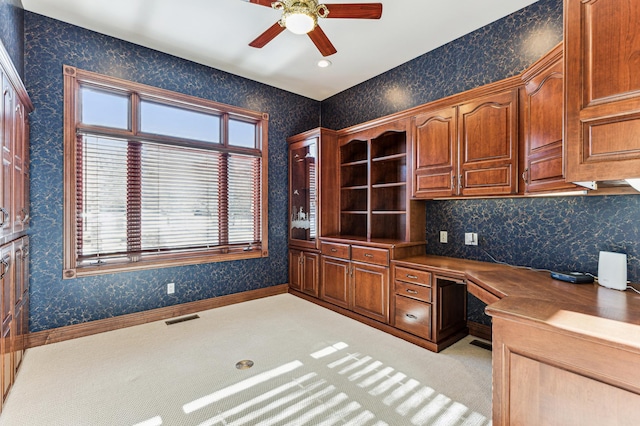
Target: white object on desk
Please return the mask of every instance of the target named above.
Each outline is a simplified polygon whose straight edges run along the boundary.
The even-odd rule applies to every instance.
[[[626,290],[627,284],[627,254],[600,251],[599,255],[598,272],[598,283],[603,286],[606,287],[619,290]]]

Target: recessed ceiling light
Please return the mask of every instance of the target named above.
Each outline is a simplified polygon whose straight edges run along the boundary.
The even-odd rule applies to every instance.
[[[326,68],[332,65],[332,62],[326,59],[322,59],[318,61],[317,66],[321,68]]]

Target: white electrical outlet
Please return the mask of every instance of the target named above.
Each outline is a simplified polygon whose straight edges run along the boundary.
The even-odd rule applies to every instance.
[[[448,235],[447,231],[440,231],[440,243],[448,243]]]
[[[174,294],[175,292],[175,283],[168,283],[167,286],[167,294]]]
[[[478,245],[478,234],[476,233],[465,233],[465,245]]]

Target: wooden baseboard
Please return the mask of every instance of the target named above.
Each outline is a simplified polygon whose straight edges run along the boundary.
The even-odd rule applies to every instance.
[[[25,346],[29,348],[63,341],[118,329],[176,317],[243,302],[286,293],[288,292],[288,283],[276,286],[207,299],[161,308],[78,324],[27,334]]]
[[[478,323],[470,321],[467,321],[467,325],[469,330],[469,334],[473,336],[478,337],[492,342],[492,327],[488,325]]]

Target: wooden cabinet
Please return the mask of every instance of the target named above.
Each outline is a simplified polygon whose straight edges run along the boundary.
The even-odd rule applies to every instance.
[[[424,219],[424,206],[410,200],[410,190],[411,180],[407,180],[408,165],[411,153],[408,149],[411,136],[408,120],[404,119],[359,130],[350,130],[339,136],[340,212],[339,236],[353,237],[371,240],[384,239],[403,241],[415,241],[424,240],[424,230],[411,225]]]
[[[417,198],[429,198],[459,196],[511,195],[517,192],[518,152],[518,87],[512,79],[493,85],[489,85],[434,103],[431,109],[414,116],[412,120],[415,137],[413,148],[413,196]]]
[[[389,276],[389,254],[388,250],[377,248],[337,243],[328,243],[322,242],[321,268],[322,272],[321,299],[336,305],[384,323],[388,323],[389,304],[388,300]]]
[[[426,268],[419,268],[415,265],[404,264],[400,261],[392,262],[392,272],[394,281],[392,311],[393,325],[398,328],[430,341],[436,344],[436,350],[440,350],[455,342],[467,334],[466,321],[466,287],[464,281],[454,278],[442,276],[437,273]]]
[[[24,338],[28,331],[29,307],[29,241],[26,233],[29,221],[29,131],[28,116],[33,107],[22,82],[6,51],[0,42],[0,88],[2,92],[2,99],[0,103],[0,147],[2,163],[0,174],[0,346],[0,386],[2,390],[0,409],[12,386],[16,373],[22,362],[24,351]]]
[[[523,121],[525,144],[525,169],[522,175],[525,185],[525,193],[532,193],[576,189],[576,185],[565,181],[564,172],[563,115],[563,45],[561,43],[526,70],[522,76],[525,87],[526,94],[523,107]]]
[[[597,308],[588,307],[591,312],[587,315],[574,312],[576,304],[568,304],[565,310],[554,307],[552,302],[536,304],[533,300],[503,300],[489,311],[493,318],[493,424],[497,426],[518,425],[546,425],[550,426],[573,425],[595,426],[610,425],[636,425],[640,416],[640,372],[636,367],[640,354],[637,344],[626,344],[623,333],[615,333],[611,330],[626,330],[627,336],[636,333],[637,325],[597,317]],[[608,308],[601,311],[616,312],[616,309]]]
[[[24,236],[0,247],[0,311],[2,336],[0,340],[0,368],[3,397],[1,401],[4,401],[14,381],[15,376],[23,358],[25,347],[24,338],[28,331],[29,299],[29,263],[28,259],[29,253],[29,236]]]
[[[289,138],[289,280],[290,288],[315,297],[319,296],[320,271],[319,258],[319,236],[328,233],[336,234],[338,227],[338,212],[334,205],[334,193],[337,187],[337,161],[336,157],[337,139],[335,132],[325,129],[319,128]]]
[[[569,181],[613,180],[640,177],[640,74],[638,70],[638,58],[640,54],[640,3],[635,1],[564,0],[565,95],[565,113],[566,177]]]
[[[32,108],[31,103],[14,69],[8,64],[1,60],[0,75],[0,82],[2,93],[2,102],[0,102],[0,146],[2,162],[2,169],[0,175],[0,243],[5,243],[21,236],[27,230],[29,219],[29,137],[28,115]],[[0,51],[0,57],[4,58]]]
[[[291,288],[316,297],[319,296],[318,288],[319,282],[319,254],[315,252],[306,251],[295,249],[289,249],[289,275],[290,279],[289,284]]]

